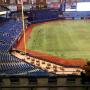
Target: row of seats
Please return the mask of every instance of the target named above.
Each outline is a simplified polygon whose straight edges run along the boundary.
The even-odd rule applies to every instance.
[[[8,52],[9,49],[10,51],[10,45],[4,44],[0,44],[0,52]]]
[[[0,75],[17,75],[15,74],[20,75],[25,75],[29,74],[27,75],[37,76],[37,75],[39,76],[44,75],[42,76],[49,75],[49,73],[38,68],[33,65],[27,63],[22,60],[21,60],[18,58],[17,58],[9,53],[9,51],[16,41],[21,34],[22,32],[22,22],[20,21],[12,20],[2,19],[4,20],[0,19],[0,25],[1,23],[0,30]],[[2,24],[1,22],[2,20]]]
[[[66,18],[70,18],[77,19],[90,18],[90,12],[88,11],[82,11],[84,12],[80,11],[67,11],[63,13],[65,19]]]
[[[44,71],[40,69],[39,69],[33,65],[27,63],[23,61],[8,53],[1,53],[0,56],[0,75],[17,75],[15,74],[22,75],[33,75],[31,76],[35,75],[33,76],[37,75],[41,76],[44,75],[42,76],[46,75],[49,75],[49,73]]]
[[[0,18],[0,27],[6,22],[8,22],[8,19],[1,17]]]
[[[15,43],[19,36],[21,35],[22,31],[22,23],[19,19],[19,21],[15,20],[9,20],[4,22],[4,20],[2,20],[3,24],[0,28],[0,41],[5,42],[6,43],[0,43],[0,52],[5,52],[10,50],[10,46],[11,48]]]
[[[33,23],[43,22],[46,21],[54,19],[57,19],[59,14],[60,13],[58,9],[57,10],[51,9],[44,9],[40,10],[33,10],[29,13],[28,17],[29,16],[28,20]]]
[[[17,63],[15,62],[19,63],[21,61],[19,59],[15,59],[17,58],[8,53],[0,53],[0,63]]]

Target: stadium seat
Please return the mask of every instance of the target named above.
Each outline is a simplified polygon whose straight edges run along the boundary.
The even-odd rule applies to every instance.
[[[37,75],[41,76],[39,75],[50,75],[48,73],[40,69],[39,69],[36,67],[23,61],[8,53],[0,53],[0,74],[3,75],[11,75],[15,74],[13,75],[17,74],[20,75],[18,74],[25,75],[27,74],[32,76],[35,75],[36,76]]]
[[[1,18],[2,22],[4,22],[2,26],[0,28],[0,40],[4,41],[6,43],[2,44],[4,45],[0,44],[0,52],[6,52],[7,50],[7,52],[12,48],[10,47],[14,47],[13,46],[20,35],[21,35],[22,31],[22,22],[21,21],[11,20],[7,20],[7,21],[3,19],[3,21]],[[1,20],[0,22],[1,24]]]

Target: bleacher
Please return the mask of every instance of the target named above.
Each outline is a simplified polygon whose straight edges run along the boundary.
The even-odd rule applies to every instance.
[[[0,52],[8,52],[15,43],[19,36],[21,35],[22,31],[22,22],[20,21],[12,20],[8,20],[10,19],[6,20],[1,18],[0,20],[3,20],[1,21],[3,22],[0,21],[1,25],[0,30],[0,41],[4,42],[5,43],[0,43]]]
[[[27,63],[23,61],[8,53],[0,53],[0,75],[29,75],[34,76],[32,75],[36,76],[39,75],[40,77],[40,75],[44,76],[44,75],[48,76],[49,74],[44,71],[40,69],[39,69],[33,65]]]
[[[90,17],[90,11],[65,11],[63,14],[65,19],[66,18],[67,20],[67,18],[76,19],[89,19]]]
[[[43,22],[51,20],[55,20],[59,18],[58,15],[60,14],[60,10],[58,9],[49,9],[45,8],[47,9],[36,10],[38,9],[34,10],[31,10],[29,14],[28,12],[28,18],[29,16],[28,21],[32,23],[36,23]]]
[[[18,39],[20,35],[21,37],[22,31],[22,23],[19,19],[19,21],[10,19],[1,18],[0,21],[0,26],[1,24],[0,31],[0,75],[29,75],[33,76],[32,75],[36,76],[39,75],[37,76],[41,75],[39,76],[43,75],[42,76],[46,75],[46,76],[50,74],[38,68],[33,65],[29,64],[18,58],[10,54],[10,52],[9,52],[16,42]]]

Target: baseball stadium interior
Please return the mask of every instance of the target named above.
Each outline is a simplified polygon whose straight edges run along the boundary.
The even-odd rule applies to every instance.
[[[75,90],[90,90],[90,36],[90,0],[0,0],[0,90],[17,90],[15,89],[22,90]]]

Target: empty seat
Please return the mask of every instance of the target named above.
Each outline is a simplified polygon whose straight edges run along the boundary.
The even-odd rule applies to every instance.
[[[20,59],[19,59],[12,55],[8,53],[1,53],[0,56],[0,74],[2,75],[6,75],[11,74],[9,75],[15,74],[13,75],[17,74],[26,75],[27,74],[33,76],[34,75],[35,76],[40,75],[38,76],[42,75],[40,76],[48,75],[48,73],[32,65],[27,63]]]

